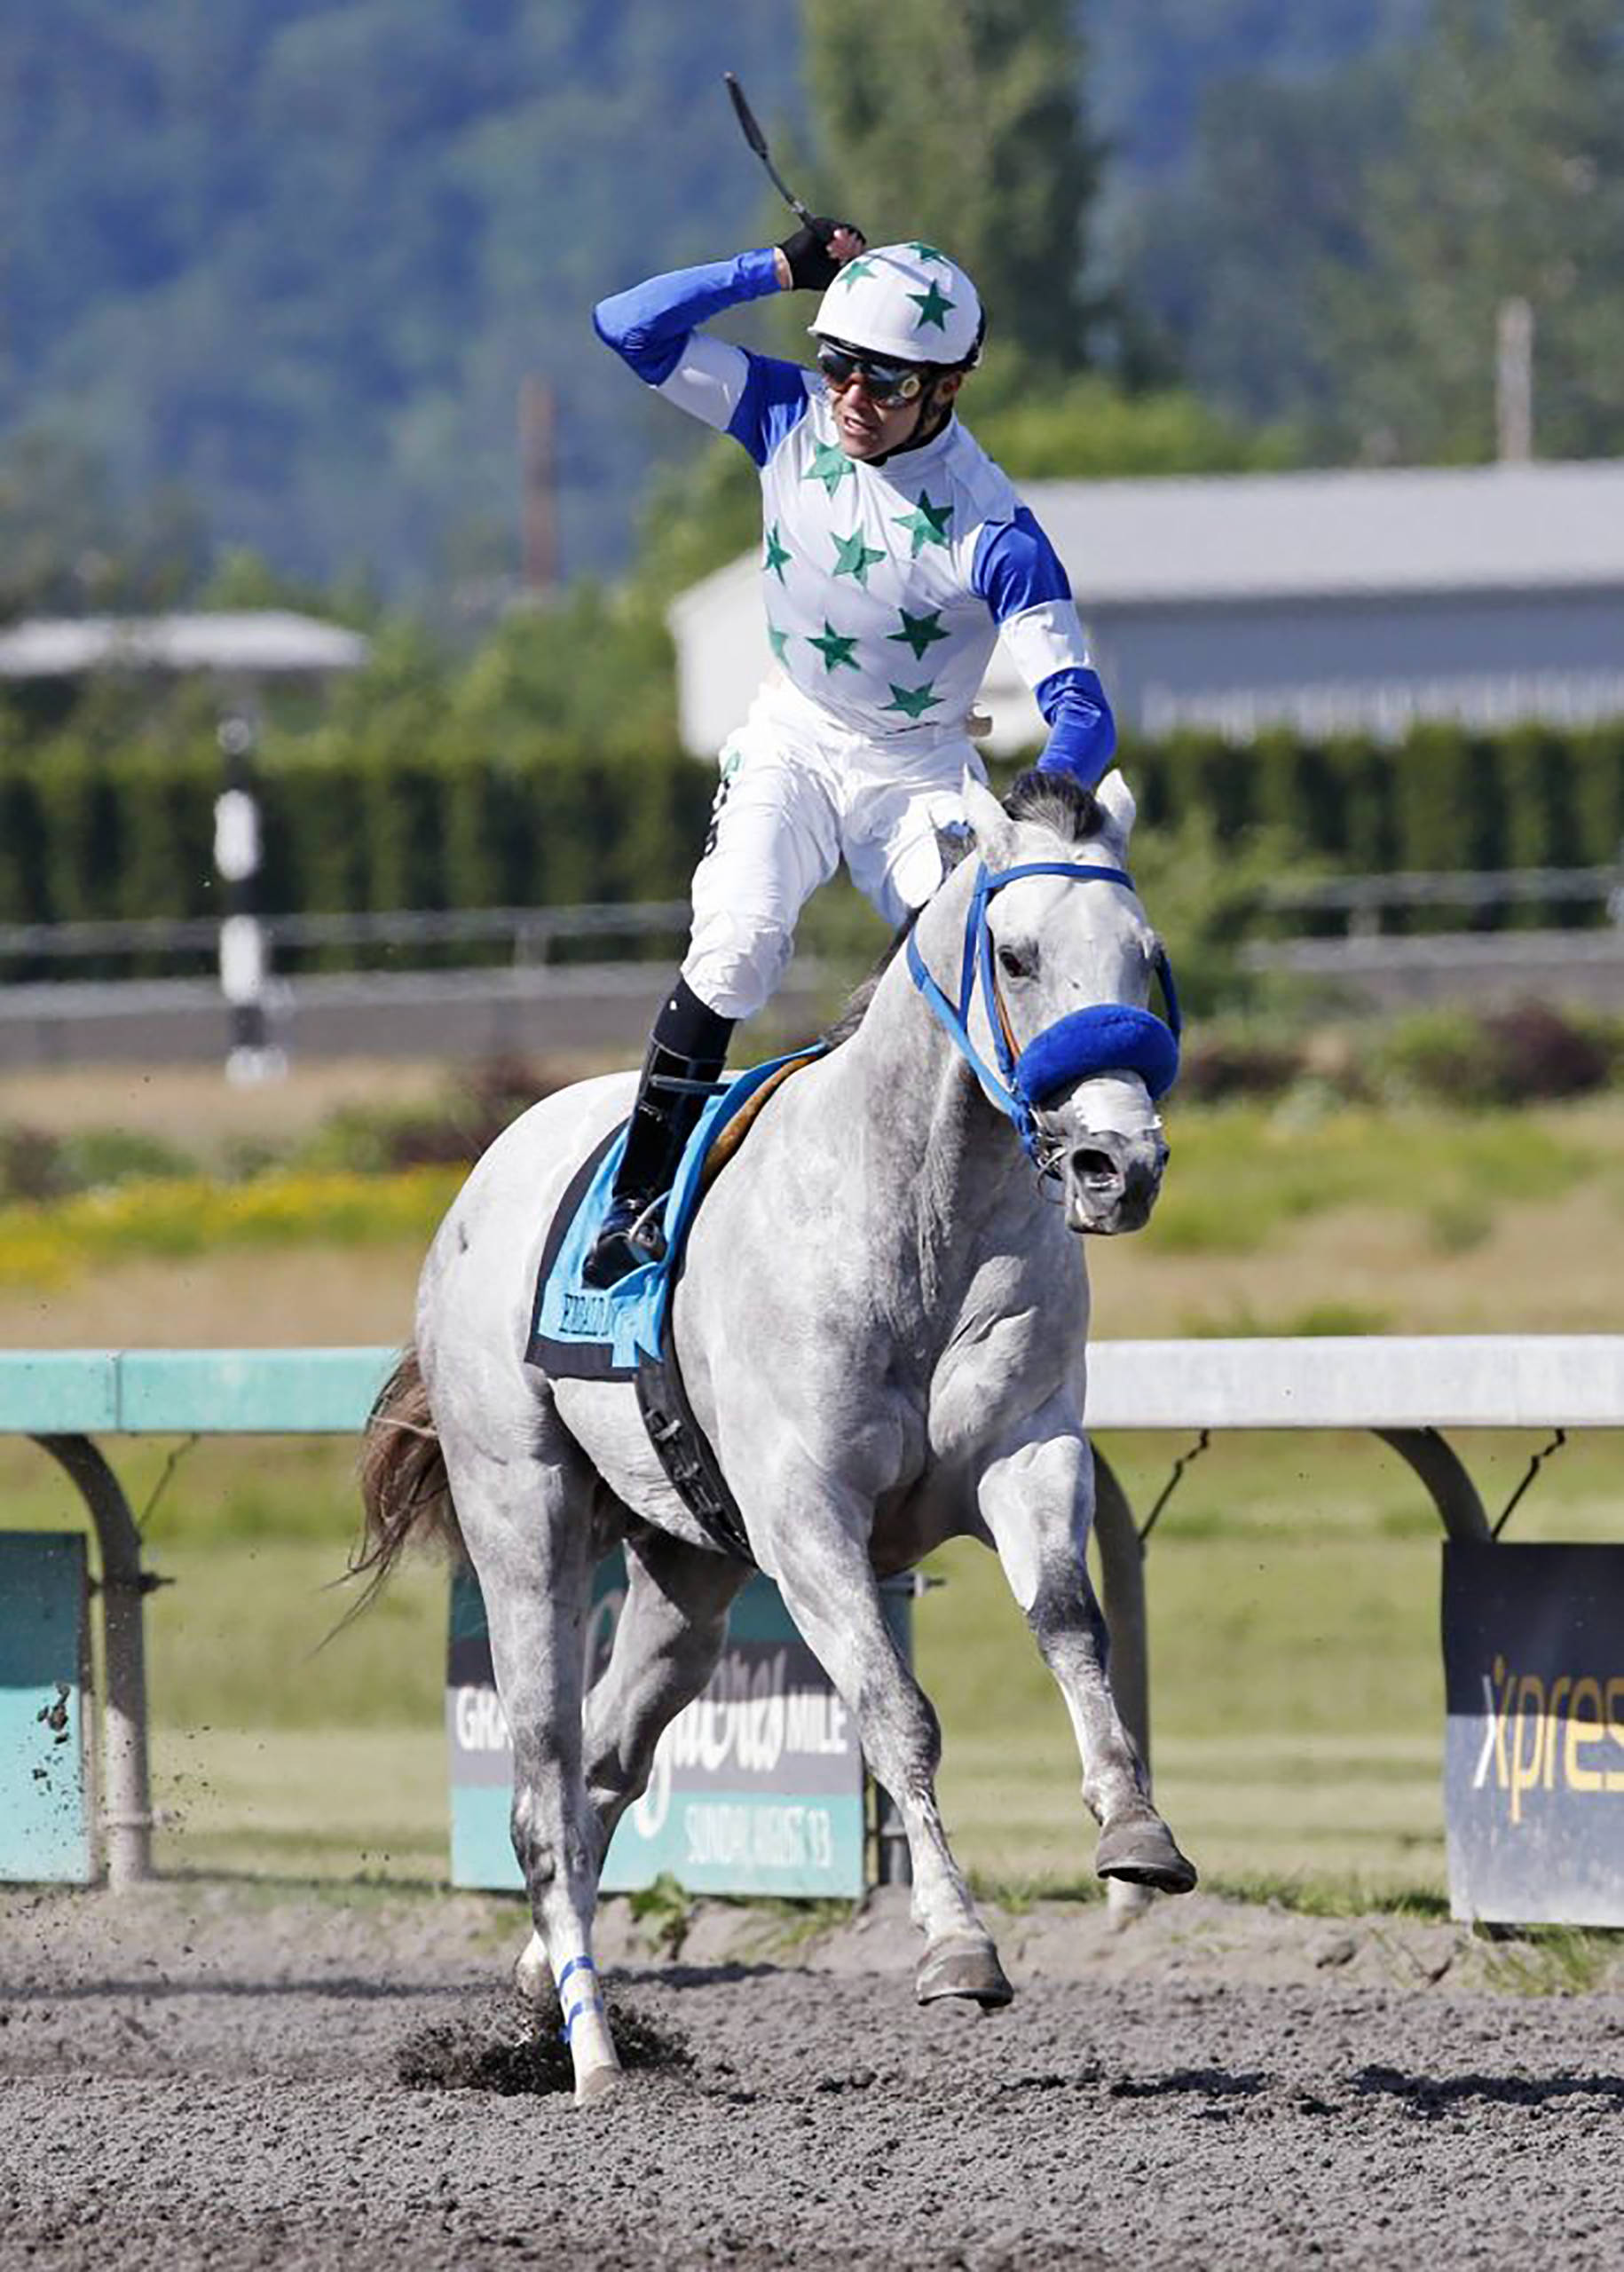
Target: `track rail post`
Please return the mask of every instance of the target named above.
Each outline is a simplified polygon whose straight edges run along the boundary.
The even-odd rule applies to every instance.
[[[1450,1539],[1461,1542],[1490,1542],[1495,1534],[1475,1485],[1459,1457],[1436,1428],[1375,1429],[1377,1437],[1403,1457],[1427,1487]]]
[[[122,1891],[151,1877],[153,1817],[151,1809],[143,1604],[149,1585],[142,1568],[140,1535],[123,1490],[101,1452],[87,1437],[73,1434],[38,1434],[33,1439],[64,1468],[78,1487],[91,1512],[99,1543],[106,1693],[104,1708],[102,1829],[109,1889]]]

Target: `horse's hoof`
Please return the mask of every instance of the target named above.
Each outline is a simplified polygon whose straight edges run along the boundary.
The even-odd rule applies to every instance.
[[[594,2103],[614,2093],[623,2082],[623,2071],[617,2065],[598,2065],[587,2069],[577,2076],[574,2094],[575,2105],[581,2107]]]
[[[1188,1893],[1196,1886],[1198,1875],[1195,1866],[1180,1852],[1165,1824],[1155,1815],[1135,1817],[1103,1831],[1098,1844],[1095,1866],[1098,1876],[1147,1887],[1169,1894]]]
[[[916,1974],[916,1999],[921,2005],[949,1997],[974,2000],[984,2009],[1000,2008],[1013,2001],[1013,1991],[989,1939],[963,1938],[947,1940],[927,1950]]]

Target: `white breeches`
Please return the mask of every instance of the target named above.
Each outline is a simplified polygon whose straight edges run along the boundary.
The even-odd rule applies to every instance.
[[[964,776],[986,781],[981,758],[961,728],[926,744],[879,745],[835,724],[785,684],[769,681],[721,753],[721,775],[706,849],[692,882],[693,928],[682,974],[698,998],[725,1018],[745,1019],[762,1007],[782,980],[792,958],[794,928],[806,899],[845,862],[853,880],[893,929],[932,895],[945,873],[935,831],[964,822]]]

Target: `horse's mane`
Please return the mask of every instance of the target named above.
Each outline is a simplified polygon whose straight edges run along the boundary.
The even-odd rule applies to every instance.
[[[1106,818],[1093,793],[1068,775],[1030,768],[1020,774],[1003,801],[1011,819],[1043,825],[1063,840],[1079,844],[1092,840],[1102,830]],[[820,1037],[826,1048],[834,1049],[855,1033],[887,969],[904,944],[919,912],[916,908],[895,935],[871,968],[853,990],[837,1017]]]
[[[1065,840],[1081,844],[1095,839],[1104,826],[1105,816],[1092,791],[1066,774],[1031,768],[1020,774],[1004,801],[1005,809],[1013,819],[1041,824]]]

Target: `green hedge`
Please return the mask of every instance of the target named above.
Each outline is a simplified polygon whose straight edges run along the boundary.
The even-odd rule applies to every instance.
[[[267,744],[262,767],[266,835],[265,907],[279,912],[671,898],[683,893],[704,836],[715,775],[673,748],[587,746],[556,735],[471,750],[466,722],[402,703],[359,723]],[[1123,748],[1145,828],[1171,827],[1192,810],[1206,815],[1222,843],[1265,826],[1321,872],[1610,864],[1624,838],[1624,725],[1573,734],[1531,729],[1491,738],[1430,726],[1399,746],[1352,739],[1314,745],[1273,734],[1245,748],[1196,736]],[[118,747],[60,737],[43,746],[0,747],[0,921],[209,913],[217,903],[209,851],[220,761],[201,734],[180,748]]]

